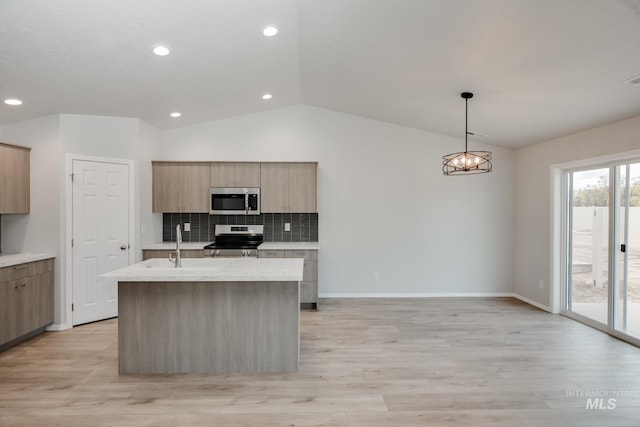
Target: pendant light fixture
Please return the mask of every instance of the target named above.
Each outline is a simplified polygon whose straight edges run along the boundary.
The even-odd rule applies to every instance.
[[[468,100],[473,97],[473,93],[468,92],[464,92],[460,94],[465,101],[465,150],[462,152],[456,152],[443,156],[443,165],[442,169],[444,175],[463,175],[487,173],[492,171],[492,153],[488,151],[468,151],[468,145],[467,141],[469,133],[468,128]]]

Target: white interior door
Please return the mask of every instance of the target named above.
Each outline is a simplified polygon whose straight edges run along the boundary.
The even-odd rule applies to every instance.
[[[98,276],[129,264],[129,168],[128,164],[80,160],[73,160],[72,167],[73,178],[72,211],[72,238],[73,324],[76,325],[109,318],[117,316],[117,284],[115,280],[98,280]]]

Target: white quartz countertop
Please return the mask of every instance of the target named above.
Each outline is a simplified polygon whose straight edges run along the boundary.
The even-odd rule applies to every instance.
[[[260,250],[318,250],[319,246],[318,242],[267,242],[262,244],[257,248]]]
[[[4,267],[8,267],[21,264],[53,258],[56,256],[50,253],[18,253],[16,254],[0,254],[0,268]]]
[[[274,281],[301,281],[303,277],[304,260],[299,258],[182,258],[182,268],[175,268],[168,259],[156,258],[135,264],[101,275],[100,278],[114,278],[119,281],[144,282],[238,282],[253,281],[257,282]]]
[[[260,250],[318,250],[319,246],[318,242],[264,242],[257,248]],[[143,250],[175,250],[176,246],[175,242],[162,242],[143,246]],[[181,249],[186,250],[202,250],[204,247],[213,242],[183,242],[181,245]]]

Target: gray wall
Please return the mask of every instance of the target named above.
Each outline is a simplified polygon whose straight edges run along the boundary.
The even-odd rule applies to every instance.
[[[626,120],[534,145],[517,151],[515,155],[516,174],[515,223],[515,293],[530,299],[548,307],[550,303],[551,259],[551,206],[552,194],[551,169],[552,165],[640,149],[640,116]],[[539,280],[544,280],[544,289],[538,287]]]
[[[495,173],[464,177],[443,177],[441,170],[441,155],[464,148],[464,140],[307,106],[295,106],[163,132],[160,160],[318,161],[318,189],[320,258],[319,267],[319,293],[326,296],[349,295],[392,295],[491,294],[512,292],[514,171],[512,150],[469,142],[472,148],[493,150],[495,158]],[[162,240],[162,229],[156,231],[158,241]],[[373,280],[373,271],[379,272],[379,280]]]
[[[31,211],[29,215],[4,215],[1,222],[4,252],[48,252],[56,255],[55,316],[55,327],[67,327],[71,319],[66,318],[65,306],[67,293],[66,260],[66,186],[69,178],[66,174],[66,158],[68,154],[134,160],[135,187],[131,190],[135,193],[134,215],[135,219],[135,232],[131,237],[136,258],[141,258],[138,248],[143,237],[141,230],[145,220],[147,229],[153,229],[154,224],[161,224],[161,220],[151,215],[151,172],[150,161],[159,145],[160,133],[152,127],[137,119],[127,118],[75,115],[62,114],[0,126],[0,137],[2,141],[31,147]],[[145,237],[149,244],[155,236],[149,232]]]

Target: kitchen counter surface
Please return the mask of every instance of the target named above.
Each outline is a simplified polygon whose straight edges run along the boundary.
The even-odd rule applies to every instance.
[[[260,250],[318,250],[319,246],[318,242],[264,242],[257,248]],[[142,250],[175,250],[176,246],[175,242],[162,242],[160,243],[151,244],[143,246]],[[181,249],[188,250],[200,250],[212,242],[183,242],[181,245]]]
[[[182,258],[182,268],[175,268],[168,259],[156,258],[125,267],[100,276],[100,278],[114,278],[121,282],[265,282],[302,281],[303,277],[304,259],[295,258]]]
[[[0,268],[4,267],[8,267],[21,264],[53,258],[56,256],[49,253],[19,253],[17,254],[0,254]]]
[[[143,246],[143,250],[176,250],[176,242],[162,242],[160,243],[151,244]],[[181,242],[181,250],[201,250],[207,245],[212,242]]]
[[[319,246],[318,242],[266,242],[261,244],[258,248],[258,250],[318,250]]]

